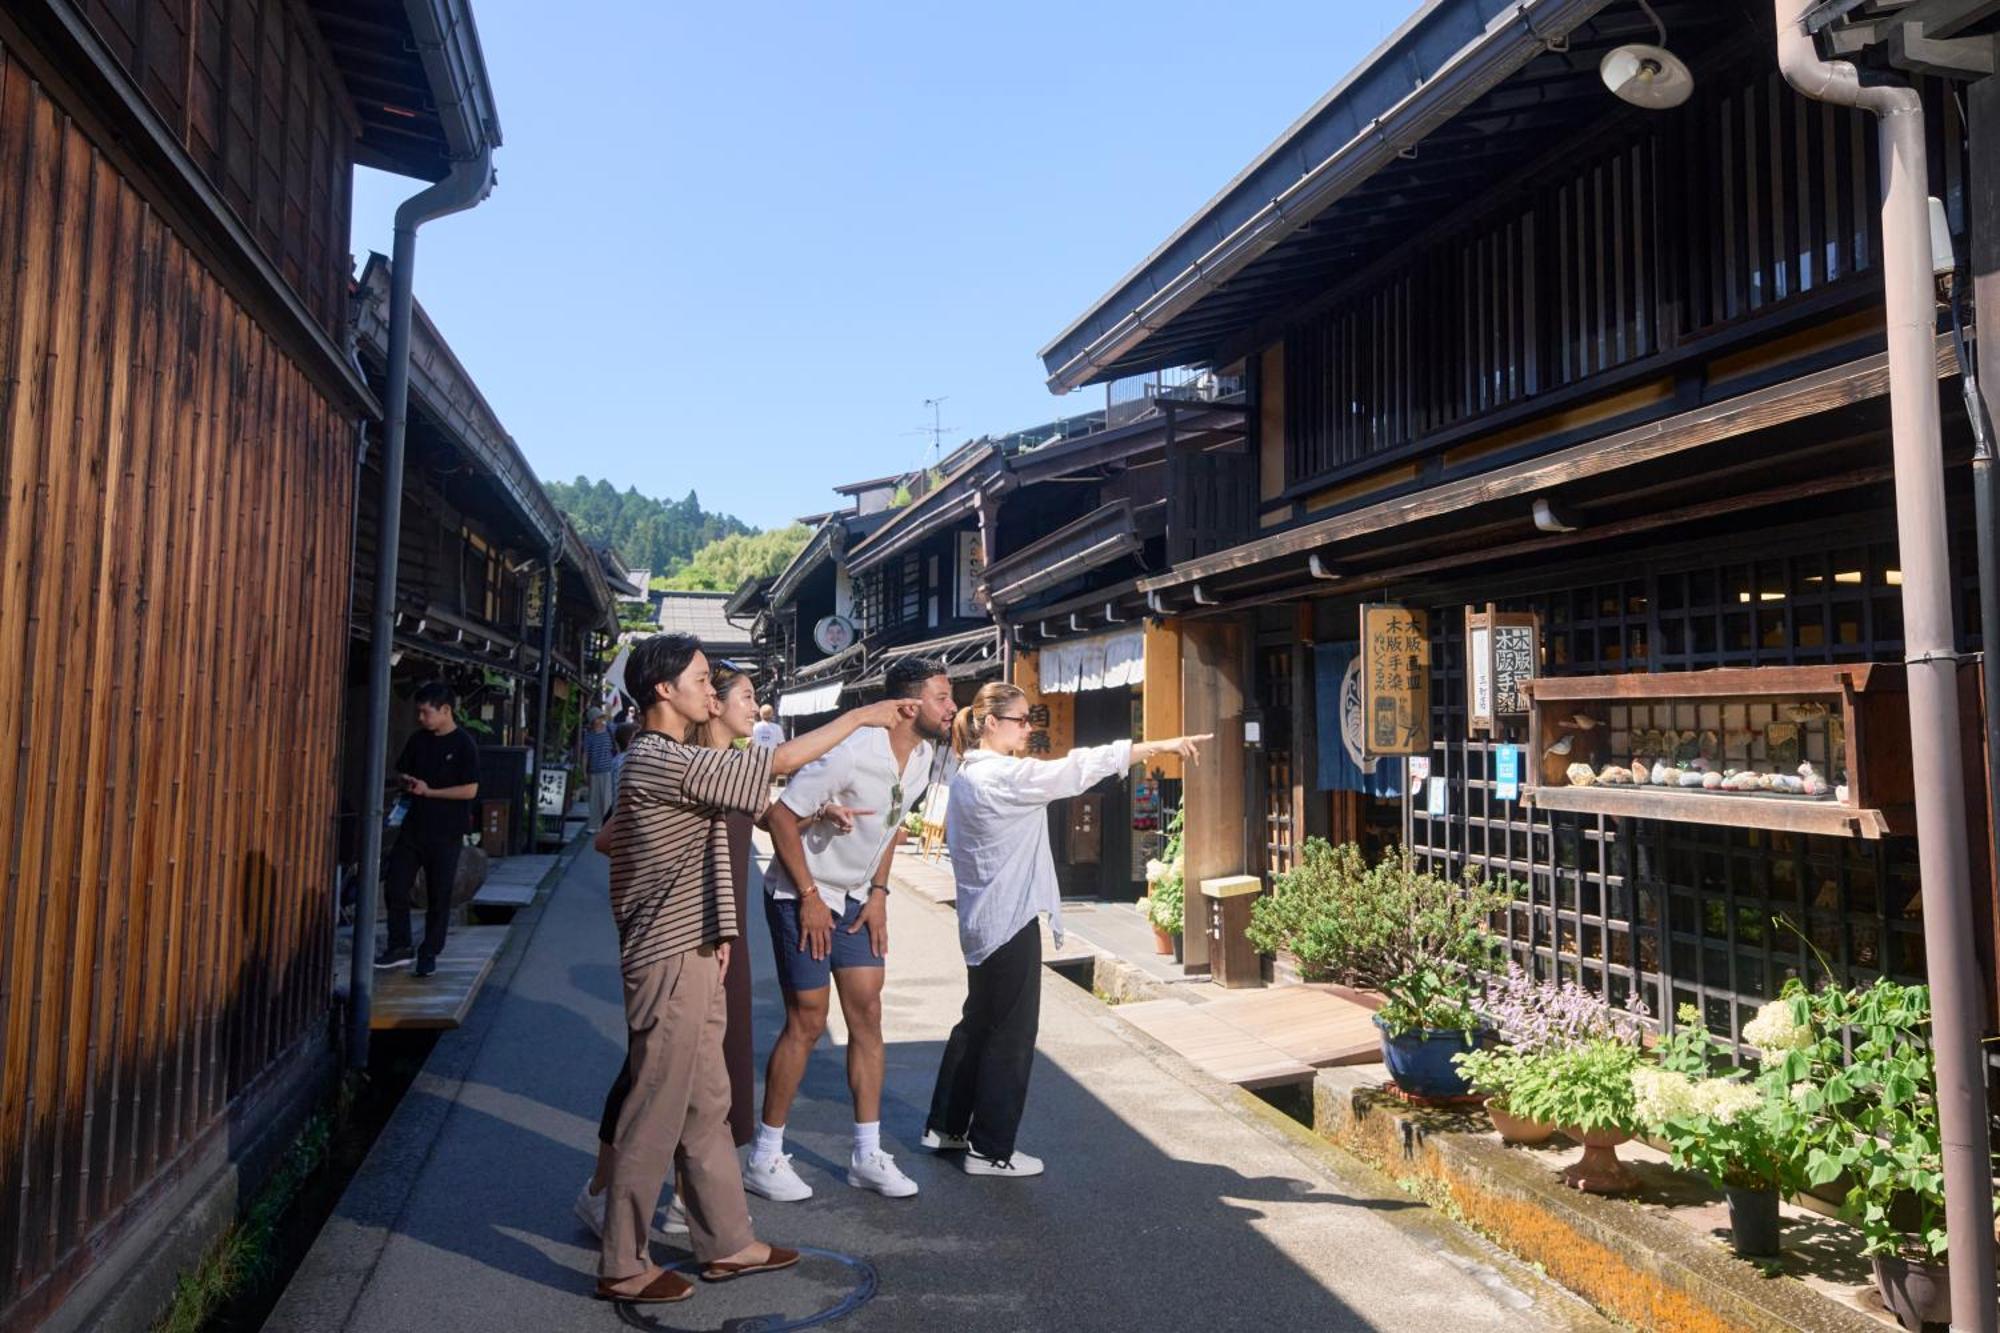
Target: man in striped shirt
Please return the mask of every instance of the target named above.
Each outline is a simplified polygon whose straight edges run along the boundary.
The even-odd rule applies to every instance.
[[[611,905],[619,933],[632,1082],[617,1125],[597,1283],[599,1297],[627,1303],[675,1302],[693,1294],[691,1283],[651,1262],[649,1224],[670,1167],[679,1159],[679,1188],[702,1278],[715,1281],[792,1266],[799,1254],[758,1241],[751,1230],[728,1119],[730,1087],[722,1050],[726,1016],[722,977],[740,925],[735,918],[725,814],[764,812],[772,775],[794,773],[864,726],[889,727],[915,711],[915,702],[891,700],[855,710],[776,749],[710,750],[683,743],[708,718],[715,695],[699,641],[691,635],[667,632],[637,644],[627,664],[626,686],[641,708],[644,728],[628,750],[620,781],[619,814],[610,827]]]

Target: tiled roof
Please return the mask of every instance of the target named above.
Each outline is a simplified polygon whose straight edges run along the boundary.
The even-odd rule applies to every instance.
[[[662,631],[679,631],[696,635],[708,650],[747,652],[754,646],[748,627],[730,623],[723,612],[731,594],[724,592],[668,592],[662,596],[659,624]]]

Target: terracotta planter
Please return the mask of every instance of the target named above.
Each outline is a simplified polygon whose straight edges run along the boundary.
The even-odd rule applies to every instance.
[[[1154,937],[1156,953],[1160,955],[1171,955],[1174,951],[1174,937],[1170,932],[1154,924],[1152,928]]]
[[[1583,1158],[1561,1172],[1563,1182],[1584,1192],[1608,1194],[1627,1192],[1637,1187],[1638,1179],[1629,1166],[1616,1156],[1616,1147],[1631,1140],[1631,1134],[1621,1130],[1585,1131],[1564,1126],[1562,1133],[1584,1147]]]
[[[1905,1329],[1915,1332],[1927,1324],[1949,1325],[1952,1315],[1948,1265],[1942,1262],[1893,1256],[1877,1255],[1872,1260],[1877,1288],[1884,1306]]]
[[[1732,1231],[1732,1246],[1737,1255],[1748,1258],[1776,1256],[1781,1252],[1779,1198],[1776,1189],[1768,1187],[1746,1189],[1724,1185],[1723,1190],[1727,1201]]]
[[[1506,1110],[1504,1100],[1492,1098],[1486,1102],[1486,1109],[1503,1142],[1523,1146],[1534,1146],[1546,1142],[1555,1132],[1555,1125],[1513,1115]]]

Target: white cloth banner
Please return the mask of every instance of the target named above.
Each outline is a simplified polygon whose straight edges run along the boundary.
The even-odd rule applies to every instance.
[[[1144,633],[1135,630],[1071,642],[1040,650],[1038,664],[1041,693],[1069,693],[1141,685],[1144,678]]]
[[[843,689],[843,682],[835,681],[826,684],[788,692],[780,697],[777,711],[780,716],[810,716],[833,711],[837,704]]]

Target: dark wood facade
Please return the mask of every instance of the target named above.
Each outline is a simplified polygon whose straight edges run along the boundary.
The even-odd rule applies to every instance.
[[[157,1196],[182,1161],[225,1126],[228,1108],[323,1029],[332,951],[330,831],[353,478],[353,427],[12,54],[0,52],[0,247],[8,259],[0,320],[0,471],[0,748],[0,804],[9,832],[0,936],[0,1323],[35,1322]]]

